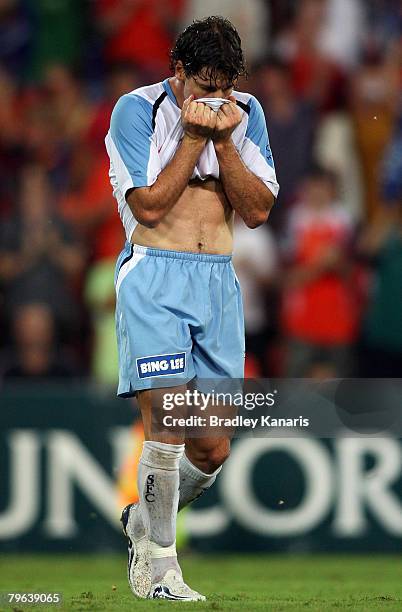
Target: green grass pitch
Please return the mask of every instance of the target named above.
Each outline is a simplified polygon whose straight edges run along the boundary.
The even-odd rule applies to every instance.
[[[355,556],[351,555],[333,556],[228,555],[192,556],[182,555],[182,566],[185,577],[191,586],[207,596],[208,602],[187,603],[137,600],[132,596],[126,581],[126,560],[122,555],[39,555],[2,555],[0,577],[0,590],[3,596],[0,610],[16,612],[31,610],[60,612],[65,611],[93,611],[115,612],[172,608],[184,610],[281,611],[312,610],[316,611],[339,610],[363,611],[370,610],[402,610],[402,558],[398,556]],[[5,604],[4,593],[12,591],[27,592],[62,592],[63,605],[41,605]]]

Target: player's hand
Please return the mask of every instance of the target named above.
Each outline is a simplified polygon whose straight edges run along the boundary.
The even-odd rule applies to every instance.
[[[211,138],[214,133],[217,118],[216,114],[210,107],[203,103],[195,101],[193,96],[191,96],[184,101],[181,113],[181,121],[185,134],[196,140],[203,140]]]
[[[229,97],[230,103],[223,104],[220,108],[217,114],[216,125],[212,140],[216,143],[223,143],[229,141],[234,130],[241,122],[242,118],[240,110],[236,105],[236,99],[232,96]]]

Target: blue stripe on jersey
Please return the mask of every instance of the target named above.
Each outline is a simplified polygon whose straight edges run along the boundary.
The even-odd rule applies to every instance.
[[[177,101],[174,94],[172,89],[168,78],[166,78],[162,83],[163,86],[168,95],[168,96],[175,105],[176,107],[177,105]]]
[[[148,186],[147,171],[150,156],[151,138],[153,133],[152,122],[153,105],[145,99],[139,96],[131,94],[126,94],[119,99],[113,111],[111,118],[110,131],[111,137],[126,168],[132,179],[135,187]]]
[[[247,128],[245,137],[250,139],[260,150],[267,163],[274,169],[274,163],[268,136],[264,113],[261,105],[255,97],[251,95],[248,105],[250,109]]]

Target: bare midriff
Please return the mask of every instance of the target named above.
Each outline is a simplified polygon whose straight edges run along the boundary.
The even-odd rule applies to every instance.
[[[138,224],[132,235],[131,240],[134,244],[161,249],[199,253],[222,254],[231,254],[233,238],[233,210],[226,197],[220,182],[212,178],[208,178],[204,181],[198,180],[190,181],[180,198],[156,228],[148,228],[142,225]]]

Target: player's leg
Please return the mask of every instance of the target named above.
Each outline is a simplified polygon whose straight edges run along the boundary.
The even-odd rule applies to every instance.
[[[179,466],[179,493],[178,512],[206,492],[215,482],[218,475],[222,468],[222,465],[229,455],[230,449],[230,442],[229,438],[211,438],[207,439],[191,438],[185,439],[185,449],[180,459]],[[130,527],[135,537],[136,541],[140,541],[146,534],[145,524],[138,503],[130,515]]]
[[[222,469],[222,465],[229,455],[230,451],[230,441],[229,437],[216,437],[208,438],[201,437],[197,438],[186,438],[185,443],[185,451],[180,461],[180,483],[179,510],[198,498],[214,484],[217,476]]]
[[[138,469],[137,479],[140,502],[128,506],[123,512],[122,522],[132,548],[132,561],[129,565],[129,582],[134,593],[141,597],[147,597],[194,600],[202,597],[184,585],[175,547],[176,521],[179,503],[180,466],[184,455],[184,434],[163,426],[163,417],[167,415],[163,408],[164,389],[142,390],[137,396],[143,420],[145,439]],[[182,391],[183,387],[175,387],[173,393]],[[169,395],[173,394],[170,387]]]
[[[164,392],[163,388],[154,391],[148,390],[138,393],[138,402],[140,407],[144,428],[145,440],[139,464],[137,478],[141,512],[145,530],[150,542],[152,562],[152,581],[155,582],[161,579],[168,569],[174,569],[180,572],[175,547],[176,520],[179,497],[179,464],[184,451],[184,434],[170,432],[168,428],[164,429],[161,422],[157,424],[157,431],[153,430],[152,420],[158,412],[162,414],[161,398]]]
[[[175,515],[173,523],[171,510],[179,510],[196,499],[213,485],[224,461],[229,454],[230,442],[227,438],[200,438],[186,440],[186,451],[182,453],[178,465],[178,479],[177,475],[177,457],[181,452],[183,436],[172,433],[171,429],[161,430],[160,424],[153,428],[152,421],[152,410],[155,415],[161,403],[160,399],[165,390],[139,392],[138,396],[144,427],[146,440],[140,462],[138,473],[138,491],[143,503],[131,504],[124,509],[122,519],[125,530],[131,544],[132,560],[129,566],[129,581],[134,593],[141,597],[147,597],[153,583],[161,580],[168,570],[172,569],[181,574],[174,545],[175,537]],[[168,498],[164,474],[166,467],[166,451],[170,455],[168,481],[175,490]],[[149,488],[147,481],[150,474],[156,487],[153,491],[158,500],[156,504],[153,496],[148,494],[148,504],[146,498]],[[158,486],[164,489],[164,499],[159,495]],[[153,458],[151,467],[149,460],[150,451]],[[179,387],[174,390],[179,393],[183,388]],[[155,483],[155,471],[159,476]],[[177,488],[179,500],[177,505]]]
[[[144,426],[145,440],[138,470],[138,488],[140,500],[140,513],[149,543],[151,570],[151,584],[149,597],[177,600],[197,600],[205,598],[191,589],[184,583],[181,570],[177,561],[176,544],[176,523],[179,501],[179,467],[184,451],[184,433],[174,432],[163,424],[163,418],[166,414],[163,408],[164,389],[139,392],[138,398]],[[173,391],[170,387],[169,394]]]
[[[225,436],[217,437],[208,437],[202,436],[186,440],[186,454],[184,454],[184,433],[163,425],[163,418],[166,414],[163,408],[163,399],[165,392],[172,392],[172,388],[140,392],[138,398],[144,424],[145,440],[138,472],[138,488],[140,499],[140,513],[149,542],[152,581],[149,598],[158,598],[190,600],[204,599],[201,595],[191,589],[184,583],[179,565],[175,546],[177,507],[182,508],[199,496],[212,485],[230,451],[230,438]],[[173,390],[180,393],[182,387]],[[183,414],[174,416],[185,416],[185,408]]]
[[[192,357],[196,377],[195,388],[205,394],[212,396],[217,392],[227,393],[233,396],[242,389],[242,381],[244,374],[244,319],[240,287],[234,272],[230,257],[211,257],[211,265],[208,280],[209,291],[207,312],[209,316],[204,325],[193,337]],[[214,427],[208,431],[202,428],[193,436],[186,436],[185,451],[180,463],[180,508],[191,502],[212,486],[223,464],[230,452],[230,440],[233,432],[230,428],[217,431]],[[213,415],[230,417],[235,415],[234,405],[215,405],[211,403],[202,413],[204,417]]]

